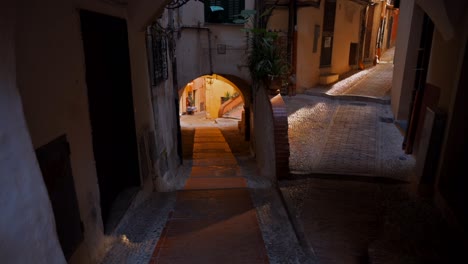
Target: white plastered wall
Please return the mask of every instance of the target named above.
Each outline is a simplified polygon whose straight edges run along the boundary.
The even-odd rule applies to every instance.
[[[16,2],[4,1],[0,10],[0,159],[0,209],[1,213],[0,222],[0,258],[3,263],[66,263],[57,238],[51,206],[35,155],[23,112],[21,98],[17,88],[15,45],[16,21]]]
[[[414,4],[414,0],[410,0],[406,1],[402,1],[400,5],[399,25],[397,35],[394,60],[394,68],[391,95],[391,105],[394,116],[396,120],[407,120],[409,113],[410,103],[412,96],[412,90],[414,86],[415,72],[417,57],[417,50],[419,46],[422,24],[424,12],[419,7]]]
[[[84,240],[71,259],[69,263],[95,263],[102,257],[110,240],[103,233],[99,196],[99,190],[92,146],[91,128],[89,119],[87,91],[85,77],[86,70],[80,29],[79,10],[84,9],[126,19],[128,9],[124,6],[110,4],[103,1],[81,0],[49,0],[45,1],[27,0],[19,3],[17,27],[18,84],[34,149],[65,133],[71,148],[71,164],[81,218],[84,224]],[[144,130],[154,129],[154,121],[151,103],[146,54],[145,32],[129,26],[133,25],[128,21],[129,45],[135,121],[137,136],[141,135]]]
[[[175,25],[179,31],[176,43],[178,63],[177,67],[178,71],[177,77],[180,89],[187,83],[200,76],[213,73],[234,75],[246,79],[250,78],[247,70],[245,61],[247,45],[246,44],[246,33],[242,31],[243,25],[209,23],[204,23],[204,6],[202,2],[196,1],[190,1],[174,13]],[[245,9],[251,9],[253,1],[247,0],[245,4]]]

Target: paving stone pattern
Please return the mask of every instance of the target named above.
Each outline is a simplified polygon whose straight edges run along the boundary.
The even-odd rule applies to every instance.
[[[380,206],[382,200],[380,187],[376,184],[357,182],[327,180],[321,179],[309,179],[292,182],[284,181],[281,189],[284,195],[289,197],[292,202],[289,206],[294,207],[296,216],[300,221],[303,231],[313,251],[316,263],[324,264],[337,263],[357,264],[366,263],[368,246],[378,236],[380,229],[382,208]]]
[[[143,198],[137,198],[134,204],[139,200],[143,200],[138,205],[129,209],[114,233],[107,237],[109,248],[101,263],[106,264],[125,264],[129,263],[136,264],[147,264],[150,260],[155,247],[166,223],[168,217],[175,205],[175,193],[155,193],[145,194],[140,192],[139,194]]]
[[[327,131],[338,105],[337,103],[332,100],[319,97],[315,97],[302,95],[298,95],[293,97],[284,97],[289,114],[288,119],[289,130],[288,132],[290,148],[290,171],[297,171],[305,173],[313,171],[318,165],[320,158],[320,154],[325,145],[327,137]]]
[[[339,105],[334,115],[333,120],[326,132],[328,136],[324,147],[320,155],[319,161],[316,170],[320,171],[338,173],[350,173],[375,175],[376,167],[376,156],[377,129],[376,124],[377,115],[375,107],[366,105],[360,106],[346,104],[344,105]]]
[[[368,101],[369,97],[388,98],[391,81],[391,57],[383,57],[384,62],[351,81],[336,85],[336,90],[326,96],[313,96],[301,95],[285,98],[288,109],[289,130],[291,150],[290,168],[295,175],[303,174],[305,179],[280,182],[280,188],[287,204],[288,209],[297,221],[296,229],[303,233],[313,253],[313,260],[318,263],[371,263],[376,264],[389,263],[422,263],[465,263],[467,258],[462,236],[449,227],[433,204],[408,194],[411,187],[408,183],[415,163],[414,157],[404,153],[401,147],[403,135],[394,124],[390,105],[384,100]],[[349,94],[357,97],[346,97]],[[322,94],[328,91],[320,90]]]
[[[460,231],[454,229],[448,224],[434,204],[409,194],[409,188],[407,184],[370,183],[357,180],[352,181],[310,178],[302,180],[282,181],[280,188],[290,209],[298,220],[313,252],[313,260],[317,263],[325,264],[332,263],[350,263],[391,264],[466,263],[468,258],[466,254],[466,239]]]
[[[315,87],[304,95],[291,96],[284,97],[288,112],[290,155],[290,171],[294,174],[318,174],[322,173],[385,177],[404,181],[410,178],[415,162],[414,156],[405,154],[402,149],[403,135],[393,122],[393,115],[388,103],[393,71],[392,61],[394,48],[384,54],[381,64],[357,73],[325,89],[319,88],[314,92]],[[369,100],[369,98],[376,98],[375,102]]]
[[[257,167],[254,157],[250,155],[249,147],[249,143],[243,140],[243,135],[240,134],[236,126],[221,126],[221,130],[238,162],[241,175],[247,179],[247,185],[249,188],[251,198],[256,211],[258,221],[270,264],[304,264],[315,263],[311,257],[304,252],[307,250],[298,240],[284,204],[276,188],[272,187],[270,182],[264,180],[257,175]]]
[[[183,190],[177,192],[177,199],[175,208],[168,220],[149,263],[269,263],[269,261],[257,219],[257,214],[250,197],[245,178],[240,175],[240,169],[237,162],[219,128],[213,127],[200,127],[195,129],[193,151],[192,170]]]
[[[376,67],[372,72],[372,77],[367,77],[360,80],[352,86],[344,91],[343,94],[350,95],[356,95],[372,97],[389,97],[392,83],[393,71],[393,63],[382,63],[374,67]],[[379,89],[375,89],[375,87],[379,87]]]

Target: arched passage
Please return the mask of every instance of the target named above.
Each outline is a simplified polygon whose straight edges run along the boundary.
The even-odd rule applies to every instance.
[[[250,132],[251,96],[250,85],[244,80],[234,75],[222,74],[207,74],[194,79],[178,90],[180,103],[179,111],[181,115],[198,113],[202,113],[206,119],[213,120],[228,115],[230,111],[235,112],[232,117],[239,119],[240,122],[239,127],[245,141],[250,141]]]
[[[250,116],[250,93],[245,93],[247,85],[242,86],[243,92],[232,80],[220,75],[215,74],[211,75],[203,75],[192,80],[178,91],[180,103],[179,112],[182,139],[181,143],[184,163],[192,168],[191,175],[185,184],[184,189],[215,188],[245,188],[245,178],[240,172],[238,157],[242,159],[250,156],[250,142],[245,135],[250,135],[250,126],[246,126]],[[232,98],[226,98],[225,94],[230,94]]]

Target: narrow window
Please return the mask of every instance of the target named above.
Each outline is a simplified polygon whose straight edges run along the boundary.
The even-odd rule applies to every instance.
[[[245,0],[205,0],[205,22],[212,23],[233,23],[233,20],[237,18],[236,16],[239,15],[245,6]]]
[[[147,34],[148,55],[149,59],[149,64],[151,79],[151,83],[153,87],[168,79],[168,67],[167,52],[168,46],[166,37],[163,29],[156,23],[148,27]]]

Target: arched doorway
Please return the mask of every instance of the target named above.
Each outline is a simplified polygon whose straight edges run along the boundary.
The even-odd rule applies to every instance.
[[[182,142],[183,163],[191,169],[191,174],[185,185],[184,189],[215,188],[242,188],[246,186],[245,180],[240,172],[239,157],[250,157],[250,142],[245,138],[246,130],[250,127],[245,124],[250,114],[249,107],[250,103],[244,93],[235,83],[220,75],[214,74],[201,76],[192,80],[179,90],[179,107]],[[206,171],[210,172],[206,175]]]
[[[179,89],[179,112],[181,117],[185,120],[194,122],[204,120],[206,123],[231,120],[233,123],[235,120],[237,126],[245,141],[250,141],[250,107],[251,103],[250,86],[247,82],[238,77],[229,75],[211,74],[213,75],[202,75],[188,83],[183,87]],[[195,117],[186,117],[191,115]]]
[[[180,104],[180,108],[179,110],[182,115],[192,115],[196,113],[202,113],[208,119],[215,119],[230,116],[237,119],[242,119],[237,113],[229,113],[234,110],[238,110],[244,106],[244,100],[241,91],[231,82],[224,78],[218,77],[219,75],[214,74],[212,75],[205,75],[197,78],[190,82],[183,88],[179,92]]]

